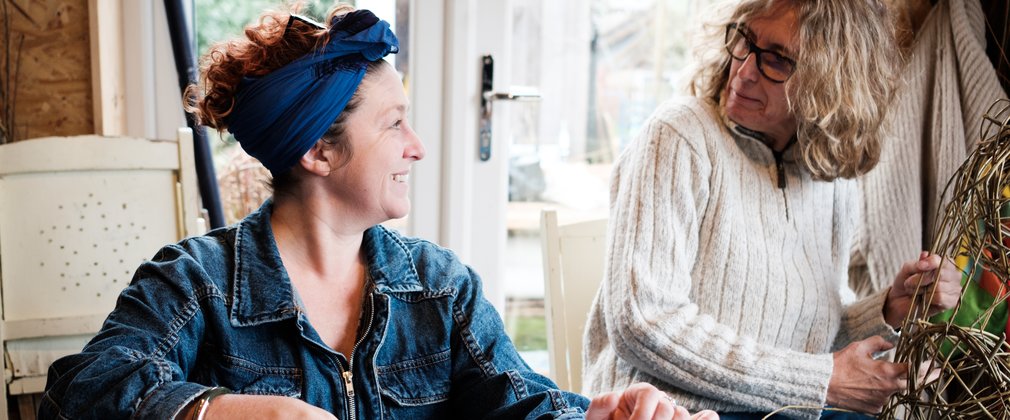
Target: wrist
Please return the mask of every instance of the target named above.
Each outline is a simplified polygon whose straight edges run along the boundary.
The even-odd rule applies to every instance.
[[[900,300],[894,296],[894,289],[892,286],[886,295],[882,310],[882,315],[885,322],[895,330],[899,329],[902,325],[904,316],[906,311],[902,311]]]
[[[223,387],[212,387],[200,395],[195,401],[192,413],[192,420],[205,420],[208,411],[209,411],[212,401],[219,396],[231,393],[230,389]]]
[[[836,383],[840,353],[835,351],[832,355],[832,372],[828,382],[825,398],[825,404],[829,406],[837,406],[838,399],[835,398],[836,390]]]

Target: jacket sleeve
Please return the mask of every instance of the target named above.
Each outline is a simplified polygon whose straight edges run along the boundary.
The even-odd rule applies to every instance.
[[[80,353],[59,359],[50,366],[46,389],[39,411],[40,418],[53,419],[124,418],[172,418],[187,404],[208,388],[202,385],[186,382],[186,373],[193,366],[204,327],[200,309],[201,300],[223,296],[213,286],[195,288],[200,282],[191,280],[208,277],[201,266],[179,247],[174,245],[162,249],[154,259],[138,268],[131,285],[122,292],[113,311],[106,320],[101,330]]]
[[[690,138],[671,123],[654,117],[639,139],[626,150],[616,169],[612,190],[606,276],[598,298],[606,334],[618,357],[639,371],[701,397],[721,401],[756,412],[769,412],[788,405],[823,406],[834,360],[830,354],[813,354],[762,345],[701,312],[690,296],[693,283],[703,279],[691,278],[698,254],[701,223],[706,214],[720,210],[707,208],[712,164],[702,138]],[[817,415],[810,412],[787,412],[799,416]],[[598,330],[589,330],[588,335],[605,333]]]
[[[508,419],[582,419],[590,401],[580,395],[559,390],[551,380],[535,372],[522,360],[510,339],[505,333],[502,321],[495,309],[483,296],[480,278],[467,266],[470,279],[460,291],[453,305],[453,317],[454,329],[452,343],[454,356],[453,365],[454,374],[451,396],[451,404],[455,417],[464,418]]]

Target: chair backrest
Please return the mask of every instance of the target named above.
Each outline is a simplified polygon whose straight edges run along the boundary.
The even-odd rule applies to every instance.
[[[59,357],[80,351],[81,344],[99,330],[121,290],[128,284],[137,266],[165,244],[203,232],[197,194],[191,130],[180,129],[177,141],[155,141],[135,138],[90,136],[42,138],[0,145],[0,236],[0,302],[3,311],[0,326],[12,394],[40,392],[50,362]]]
[[[562,389],[581,393],[582,349],[583,334],[591,305],[604,275],[607,219],[602,219],[559,225],[557,211],[548,209],[541,212],[541,237],[545,286],[545,304],[547,320],[548,349],[550,356],[550,376]]]

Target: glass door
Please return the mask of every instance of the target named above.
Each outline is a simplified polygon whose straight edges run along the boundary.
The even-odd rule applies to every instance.
[[[507,107],[504,124],[499,121],[494,137],[505,144],[502,165],[507,187],[499,199],[506,202],[504,216],[493,227],[505,237],[500,270],[506,328],[527,361],[538,371],[547,372],[547,354],[539,223],[541,209],[557,208],[562,223],[606,217],[608,212],[610,170],[626,144],[634,139],[651,113],[664,100],[685,91],[691,40],[711,0],[510,0],[504,13],[509,34],[503,44],[506,60],[496,60],[495,77],[506,73],[510,87],[540,91],[540,101],[495,104],[495,112]],[[484,248],[475,242],[475,253]]]

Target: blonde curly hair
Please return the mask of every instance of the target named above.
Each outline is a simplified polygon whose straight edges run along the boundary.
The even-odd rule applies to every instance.
[[[893,22],[885,5],[879,0],[735,0],[723,6],[722,20],[705,26],[704,40],[697,51],[699,64],[689,85],[691,94],[722,106],[722,95],[728,80],[731,60],[724,46],[726,26],[732,23],[745,23],[753,18],[773,13],[783,7],[791,7],[796,13],[799,26],[796,38],[799,48],[795,71],[786,83],[786,101],[797,122],[797,141],[803,162],[816,179],[853,178],[872,169],[879,161],[881,145],[881,128],[896,89],[899,71],[904,60],[897,46]]]

